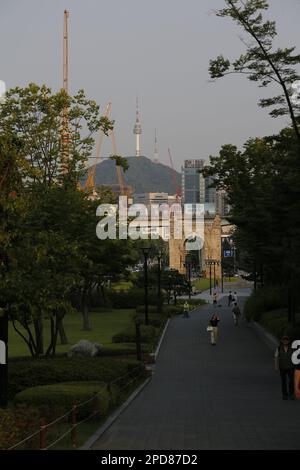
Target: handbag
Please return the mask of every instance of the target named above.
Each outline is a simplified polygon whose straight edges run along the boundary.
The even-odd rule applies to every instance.
[[[211,332],[213,329],[214,328],[210,325],[208,325],[206,331]]]

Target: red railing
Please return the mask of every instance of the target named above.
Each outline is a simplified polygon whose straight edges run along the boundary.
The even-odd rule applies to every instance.
[[[97,409],[97,400],[102,391],[99,391],[93,395],[90,399],[77,403],[74,401],[71,409],[64,414],[55,419],[49,423],[46,424],[44,417],[40,421],[39,429],[30,435],[11,446],[6,450],[14,450],[27,443],[35,438],[39,440],[38,448],[41,450],[48,450],[52,448],[69,434],[71,438],[71,444],[72,448],[77,448],[77,428],[82,424],[97,416],[102,411]],[[118,392],[121,393],[128,389],[131,384],[139,379],[139,378],[145,371],[138,366],[122,376],[117,378],[109,383],[105,384],[111,397],[112,390],[112,386],[120,382],[125,378],[133,374],[138,368],[142,373],[135,376],[123,386],[118,388]],[[70,419],[70,425],[69,429],[48,445],[46,441],[47,431],[52,427],[66,419]],[[92,413],[85,418],[77,422],[78,414],[78,410],[89,403],[92,403]]]

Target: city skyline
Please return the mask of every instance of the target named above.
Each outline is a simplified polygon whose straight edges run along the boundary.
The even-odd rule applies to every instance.
[[[87,96],[98,101],[103,112],[107,102],[112,101],[112,118],[116,120],[115,131],[119,151],[123,156],[135,155],[135,137],[132,132],[135,120],[135,99],[139,97],[142,129],[141,154],[153,160],[155,144],[154,136],[157,129],[160,162],[169,166],[168,147],[172,150],[176,170],[179,171],[185,159],[204,158],[217,153],[222,144],[231,143],[240,146],[250,137],[275,133],[289,122],[286,117],[275,120],[270,117],[267,110],[259,109],[257,105],[258,98],[271,96],[273,89],[260,89],[242,77],[231,77],[215,83],[209,83],[208,62],[221,53],[234,57],[245,49],[238,37],[243,33],[229,21],[218,18],[211,11],[225,5],[223,0],[203,1],[189,0],[189,7],[177,0],[154,1],[149,4],[145,1],[129,0],[125,3],[118,0],[106,4],[93,0],[86,2],[54,0],[50,2],[33,0],[22,2],[14,0],[9,3],[1,1],[0,38],[5,47],[1,51],[1,76],[8,88],[16,86],[26,86],[29,82],[44,83],[56,90],[62,87],[62,40],[63,12],[66,7],[70,12],[69,26],[70,42],[70,94],[83,87]],[[278,36],[275,43],[283,47],[293,45],[299,49],[297,22],[300,12],[300,3],[293,0],[284,3],[279,0],[272,0],[266,16],[277,20]],[[102,151],[106,155],[111,152],[110,143],[108,138]]]

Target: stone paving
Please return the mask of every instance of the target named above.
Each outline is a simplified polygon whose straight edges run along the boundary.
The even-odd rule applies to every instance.
[[[279,377],[273,366],[273,354],[243,319],[238,327],[234,327],[230,310],[227,306],[227,298],[222,298],[222,306],[215,309],[221,318],[220,327],[220,337],[217,346],[211,346],[206,328],[213,309],[212,305],[207,305],[193,312],[188,320],[180,317],[172,318],[164,340],[152,380],[131,404],[93,446],[92,449],[163,450],[240,449],[300,449],[300,401],[282,401],[281,397]],[[240,304],[244,301],[246,292],[241,290],[239,294]]]

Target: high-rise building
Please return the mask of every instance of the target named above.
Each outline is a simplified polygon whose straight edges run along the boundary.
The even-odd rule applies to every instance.
[[[184,165],[182,168],[182,194],[184,203],[189,204],[193,204],[200,203],[204,202],[205,193],[204,178],[200,171],[204,168],[205,162],[203,159],[194,159],[192,160],[185,160]]]
[[[204,177],[201,171],[209,164],[203,159],[194,159],[192,160],[185,160],[184,165],[182,168],[182,188],[183,202],[186,204],[198,204],[196,203],[204,204],[204,209],[205,211],[213,214],[218,212],[221,216],[225,216],[229,213],[229,208],[226,202],[226,195],[225,191],[216,191],[216,189],[211,186],[213,182],[213,176]]]

